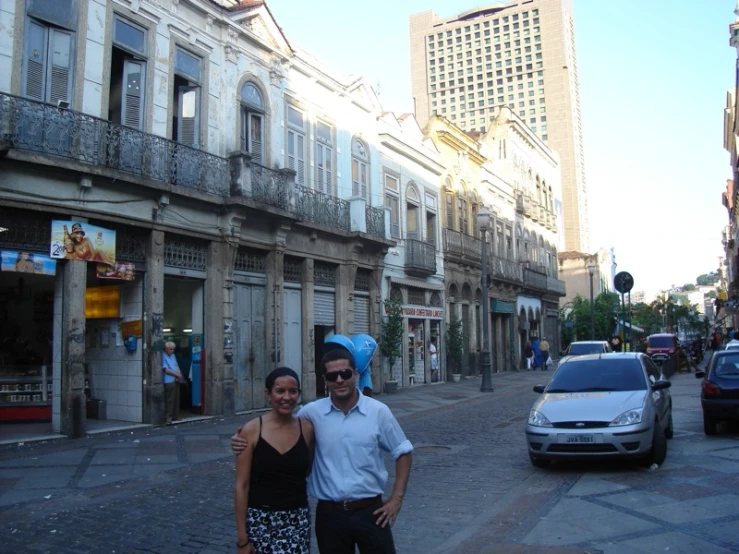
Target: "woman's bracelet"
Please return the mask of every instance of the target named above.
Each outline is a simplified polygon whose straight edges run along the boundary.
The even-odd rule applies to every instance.
[[[245,542],[243,543],[239,543],[238,540],[236,544],[237,548],[243,548],[250,544],[250,539],[247,538]]]

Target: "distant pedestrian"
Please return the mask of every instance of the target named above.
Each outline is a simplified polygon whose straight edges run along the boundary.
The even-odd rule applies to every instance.
[[[524,348],[524,357],[526,360],[526,369],[531,370],[534,363],[534,352],[532,347],[531,342],[527,341]]]
[[[540,341],[536,336],[532,342],[532,348],[534,352],[534,368],[537,369],[541,367],[541,362]]]
[[[621,352],[622,348],[621,341],[618,335],[614,335],[611,340],[610,343],[613,352]]]
[[[432,337],[430,341],[429,350],[430,355],[431,375],[431,382],[433,383],[438,382],[439,361],[438,352],[437,341],[437,337]]]
[[[176,357],[174,354],[175,346],[173,342],[169,341],[164,344],[164,352],[162,356],[162,363],[164,390],[165,410],[165,422],[169,425],[174,421],[179,420],[179,383],[184,382],[184,377],[178,365]]]
[[[550,346],[548,342],[544,336],[539,344],[539,348],[542,361],[542,370],[548,370],[548,366],[550,358],[549,352]]]

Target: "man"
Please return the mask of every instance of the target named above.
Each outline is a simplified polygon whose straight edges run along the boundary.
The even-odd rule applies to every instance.
[[[437,337],[431,337],[429,348],[430,357],[431,379],[432,383],[438,382],[438,377],[439,363],[437,341]]]
[[[167,426],[175,420],[179,420],[179,397],[178,393],[179,387],[179,382],[184,381],[183,377],[174,354],[175,346],[173,342],[169,341],[164,344],[164,352],[162,358],[163,379],[165,396],[165,419]]]
[[[342,347],[326,352],[321,363],[330,396],[307,404],[298,412],[298,416],[310,420],[314,425],[316,446],[313,469],[309,479],[309,494],[319,500],[316,511],[315,529],[319,552],[326,554],[353,554],[357,545],[361,554],[395,554],[395,549],[391,529],[401,508],[412,464],[412,447],[389,408],[382,403],[361,393],[357,388],[358,376],[353,355]],[[388,477],[383,460],[381,450],[391,453],[396,463],[396,478],[389,498],[384,502],[382,496]],[[234,453],[239,454],[246,444],[236,434],[230,439]]]
[[[541,355],[542,365],[542,370],[548,370],[548,366],[549,354],[550,346],[545,337],[541,337],[543,338],[539,344],[539,350]]]

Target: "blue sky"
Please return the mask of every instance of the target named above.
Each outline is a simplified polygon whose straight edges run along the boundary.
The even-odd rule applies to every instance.
[[[716,269],[722,252],[720,233],[729,220],[720,200],[727,178],[731,177],[728,153],[723,150],[723,113],[726,91],[734,86],[735,50],[730,47],[728,25],[735,20],[733,0],[574,0],[574,6],[587,180],[590,200],[591,250],[614,247],[619,270],[629,271],[634,277],[636,290],[654,291],[695,281],[696,276]],[[371,3],[324,0],[297,2],[293,0],[267,0],[270,9],[288,38],[343,73],[364,74],[378,87],[383,108],[399,114],[411,110],[408,15],[430,9],[445,18],[488,2],[451,2],[447,0],[375,0]]]

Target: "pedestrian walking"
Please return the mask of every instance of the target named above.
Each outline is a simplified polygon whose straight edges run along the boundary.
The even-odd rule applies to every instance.
[[[542,363],[542,370],[548,370],[548,366],[550,357],[549,354],[550,346],[548,342],[545,337],[541,337],[543,338],[539,344],[539,349],[541,357]]]
[[[536,336],[532,342],[532,348],[534,352],[534,368],[537,369],[541,367],[541,362],[540,341]]]
[[[345,348],[335,348],[326,353],[321,362],[330,396],[305,405],[298,413],[298,417],[311,421],[314,425],[316,446],[313,470],[309,478],[309,494],[317,499],[315,530],[319,551],[324,554],[353,554],[358,546],[361,553],[394,554],[395,548],[391,530],[401,509],[412,463],[412,447],[389,408],[383,403],[363,395],[357,388],[357,374],[354,356]],[[382,497],[388,478],[382,455],[383,450],[391,454],[395,462],[395,480],[388,499]],[[231,440],[232,449],[238,454],[249,441],[236,434]]]
[[[527,370],[531,370],[534,363],[534,352],[532,347],[531,342],[527,341],[524,348],[524,357],[526,360],[526,366]]]
[[[272,371],[265,380],[265,395],[271,406],[270,412],[245,424],[239,431],[239,436],[246,440],[247,447],[236,457],[236,482],[234,499],[237,533],[237,550],[239,554],[308,554],[310,550],[310,511],[307,495],[307,477],[311,469],[314,451],[314,431],[310,421],[299,419],[293,414],[300,394],[299,377],[291,368],[281,367]]]
[[[164,344],[164,352],[162,356],[162,363],[164,390],[165,410],[165,421],[168,425],[175,421],[179,420],[179,383],[185,382],[183,374],[179,368],[177,360],[174,354],[175,346],[173,342],[169,341]]]
[[[438,352],[437,341],[437,337],[432,337],[430,341],[429,350],[430,356],[431,378],[432,383],[438,382],[439,361]]]

